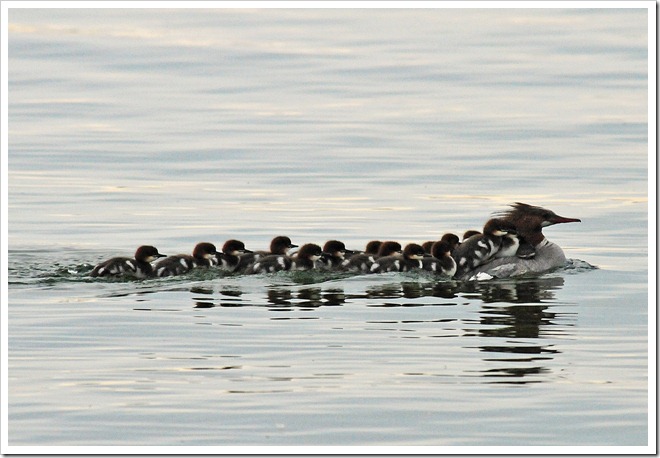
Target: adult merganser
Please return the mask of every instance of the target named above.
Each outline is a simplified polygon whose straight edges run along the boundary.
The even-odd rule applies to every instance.
[[[395,241],[387,241],[383,242],[375,241],[367,243],[367,250],[363,253],[358,253],[345,260],[341,265],[341,269],[346,271],[367,273],[371,271],[372,266],[379,257],[390,256],[396,253],[400,253],[402,248],[400,243]],[[376,246],[378,246],[378,250],[376,254],[371,253]]]
[[[268,255],[263,257],[258,260],[249,268],[248,273],[257,274],[272,273],[284,270],[310,270],[316,267],[316,263],[323,253],[320,246],[313,244],[304,244],[294,256],[280,255]]]
[[[92,271],[90,275],[93,277],[106,276],[120,276],[125,274],[133,276],[137,278],[147,278],[152,274],[153,270],[151,263],[158,258],[164,257],[167,255],[160,254],[156,248],[152,246],[140,246],[136,251],[133,259],[126,257],[115,257],[98,264]]]
[[[248,253],[252,253],[251,251],[246,249],[244,243],[238,240],[230,239],[223,244],[222,252],[216,253],[217,265],[220,269],[228,271],[234,271],[239,264],[241,255]]]
[[[376,261],[371,267],[371,272],[376,273],[397,271],[395,272],[404,272],[422,268],[422,259],[424,258],[425,254],[423,246],[413,243],[406,245],[403,251],[403,254],[398,254],[380,257]]]
[[[451,254],[451,246],[446,242],[441,240],[434,243],[431,250],[431,257],[425,257],[422,261],[422,268],[425,270],[441,274],[446,276],[453,277],[456,272],[457,266],[455,261]]]
[[[256,251],[249,253],[247,253],[240,257],[239,263],[234,270],[237,272],[249,272],[256,261],[266,256],[277,255],[287,255],[289,250],[299,246],[292,243],[290,238],[286,236],[277,236],[271,240],[269,251]]]
[[[517,256],[511,256],[492,260],[489,262],[462,274],[461,279],[504,277],[518,276],[525,274],[538,274],[566,265],[566,258],[564,252],[559,246],[546,239],[542,231],[543,228],[556,224],[576,222],[581,222],[581,219],[562,217],[545,208],[518,202],[510,206],[513,208],[498,215],[514,225],[518,235],[522,240],[534,248],[535,253],[533,257],[524,259]]]
[[[503,218],[495,218],[487,221],[483,229],[483,233],[473,235],[459,245],[452,254],[457,264],[457,270],[456,275],[459,277],[465,273],[485,263],[489,260],[500,250],[503,237],[509,233],[515,233],[516,229],[513,223]]]
[[[216,247],[212,243],[202,242],[196,245],[193,251],[192,255],[184,254],[169,256],[163,259],[156,264],[154,268],[155,275],[159,277],[165,277],[183,274],[197,267],[209,267],[217,264],[216,253],[217,255]]]

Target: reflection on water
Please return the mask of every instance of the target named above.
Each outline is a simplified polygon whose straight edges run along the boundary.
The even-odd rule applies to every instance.
[[[552,303],[555,299],[554,292],[563,286],[564,280],[561,276],[519,280],[496,280],[485,282],[459,282],[451,280],[427,282],[404,281],[378,284],[366,287],[363,293],[346,293],[342,287],[335,284],[326,288],[319,286],[293,286],[279,285],[266,287],[266,297],[255,299],[254,294],[247,294],[237,286],[227,287],[220,287],[218,293],[220,297],[216,299],[207,296],[214,296],[214,288],[195,286],[190,289],[191,293],[205,297],[193,296],[196,308],[228,307],[261,305],[263,298],[266,304],[291,307],[318,307],[332,305],[342,305],[348,302],[366,301],[369,307],[417,306],[430,305],[456,305],[461,298],[480,301],[487,304],[500,302],[516,304]],[[434,297],[453,300],[434,303],[408,303],[396,299],[415,299],[424,297]]]
[[[542,345],[531,345],[514,344],[505,346],[499,345],[487,345],[479,346],[478,350],[491,354],[482,358],[484,362],[495,363],[498,367],[476,371],[480,376],[495,380],[487,383],[513,383],[517,384],[530,383],[538,383],[544,380],[536,378],[532,380],[528,378],[522,380],[525,376],[533,375],[552,374],[551,370],[547,367],[538,365],[541,362],[550,363],[554,356],[561,353],[550,344]]]
[[[286,272],[270,275],[245,276],[223,273],[210,269],[201,269],[179,277],[145,280],[123,279],[89,279],[89,268],[72,259],[71,265],[59,265],[57,269],[39,269],[38,285],[49,288],[70,286],[74,283],[95,284],[93,295],[98,298],[135,298],[134,312],[180,313],[190,309],[197,310],[194,323],[212,329],[214,325],[243,331],[234,337],[240,342],[257,327],[272,323],[272,332],[281,333],[286,323],[308,323],[290,328],[294,332],[327,332],[329,322],[334,324],[329,328],[371,335],[377,343],[383,339],[404,339],[425,345],[441,359],[465,353],[474,356],[449,372],[451,381],[460,376],[465,383],[508,384],[527,384],[553,381],[558,375],[556,358],[566,351],[557,340],[570,337],[575,315],[565,311],[574,309],[557,300],[557,294],[564,286],[564,275],[574,273],[562,270],[540,277],[469,282],[441,279],[422,272],[399,274],[361,275],[326,272]],[[201,364],[168,366],[168,370],[201,371],[232,369],[239,380],[271,380],[270,376],[257,377],[244,375],[247,365],[229,363],[215,356]],[[401,373],[447,380],[447,374],[432,364],[402,366]],[[321,345],[329,351],[343,348],[345,343],[331,337]],[[161,360],[181,358],[162,353],[142,356]],[[261,386],[254,391],[271,392],[282,388]],[[290,374],[278,374],[277,379],[300,380]],[[581,271],[592,271],[593,266],[581,265]],[[417,351],[412,347],[407,350],[413,358]],[[192,359],[210,356],[193,353]],[[338,312],[330,312],[330,307],[342,307]],[[244,359],[246,355],[236,354],[233,358]],[[288,366],[290,371],[301,370],[295,366]],[[182,301],[172,300],[181,294]],[[342,374],[335,377],[341,384]],[[158,296],[167,300],[152,300]],[[312,376],[305,372],[305,380]]]
[[[411,281],[389,282],[365,287],[363,292],[348,292],[338,284],[324,285],[270,286],[259,296],[249,292],[244,292],[238,286],[220,287],[216,294],[213,288],[196,286],[191,289],[194,308],[235,307],[265,306],[268,312],[310,311],[329,306],[346,306],[350,304],[362,304],[376,313],[378,308],[409,307],[442,307],[444,315],[440,318],[431,313],[432,318],[406,319],[395,320],[389,319],[366,320],[366,324],[378,325],[375,330],[387,332],[408,331],[407,338],[419,338],[420,331],[425,325],[435,330],[426,337],[460,337],[471,344],[463,348],[475,349],[482,354],[483,367],[477,370],[470,368],[463,369],[466,376],[483,378],[486,383],[509,384],[540,383],[553,373],[548,364],[561,352],[550,338],[567,336],[574,316],[561,311],[560,303],[556,299],[556,292],[564,286],[564,280],[560,275],[548,277],[480,282],[436,281]],[[320,319],[314,315],[294,316],[276,315],[269,320]],[[478,314],[465,314],[472,304],[479,304]],[[422,298],[437,298],[438,300],[414,301]],[[450,334],[438,333],[438,328]],[[481,344],[473,345],[476,339]]]
[[[564,279],[561,277],[546,277],[531,280],[484,282],[469,282],[464,284],[465,287],[463,291],[467,297],[477,298],[482,301],[487,303],[498,302],[506,302],[518,304],[525,303],[536,303],[552,301],[555,297],[553,291],[560,289],[564,284]]]

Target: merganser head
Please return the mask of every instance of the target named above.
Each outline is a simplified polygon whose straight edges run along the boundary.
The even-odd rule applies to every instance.
[[[270,245],[270,252],[273,254],[278,254],[282,255],[286,254],[289,249],[298,247],[298,245],[292,244],[291,239],[285,236],[278,236],[273,238]]]
[[[426,254],[431,255],[431,251],[432,247],[435,242],[436,241],[427,241],[422,244],[422,248],[423,248]]]
[[[382,242],[378,240],[373,240],[369,242],[368,242],[365,249],[365,253],[368,254],[377,254],[382,244]]]
[[[309,243],[311,244],[306,244],[301,247],[296,256],[301,259],[308,259],[312,261],[317,261],[322,257],[323,253],[321,247],[315,244]]]
[[[402,249],[401,244],[395,241],[386,241],[381,244],[378,252],[378,256],[389,256],[399,252],[400,253]]]
[[[167,255],[160,254],[156,248],[152,246],[141,246],[136,250],[134,258],[139,261],[144,261],[149,263],[153,262],[157,258],[165,257]]]
[[[233,256],[237,256],[244,253],[251,253],[251,251],[246,249],[243,242],[236,240],[232,239],[227,241],[226,241],[222,248],[222,252],[229,255]]]
[[[534,246],[543,241],[544,237],[542,233],[542,229],[555,224],[577,222],[581,222],[581,219],[563,217],[556,214],[552,211],[544,208],[523,203],[517,202],[511,205],[512,209],[499,214],[499,216],[514,224],[518,233],[530,243]]]
[[[536,227],[534,226],[547,227],[556,224],[562,223],[581,222],[581,219],[563,217],[556,214],[550,210],[539,207],[517,202],[510,206],[514,209],[503,213],[502,216],[516,224],[516,227]]]
[[[323,252],[328,254],[332,257],[342,259],[344,259],[347,251],[344,243],[340,241],[336,240],[331,240],[326,242],[323,248]]]
[[[420,260],[424,258],[425,252],[422,246],[418,244],[413,243],[406,245],[406,246],[403,252],[403,256],[407,259],[416,260]]]
[[[209,259],[214,258],[217,252],[216,247],[211,243],[205,242],[201,242],[196,245],[193,251],[193,257],[199,259]]]

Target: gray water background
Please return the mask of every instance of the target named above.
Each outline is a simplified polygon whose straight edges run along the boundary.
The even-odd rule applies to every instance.
[[[649,406],[648,110],[647,17],[646,9],[13,9],[9,10],[8,331],[9,445],[542,445],[639,446],[652,442]],[[113,255],[131,255],[139,244],[153,244],[166,254],[190,252],[196,242],[240,238],[251,249],[265,249],[273,235],[287,234],[298,244],[338,239],[357,249],[373,238],[419,242],[481,226],[490,215],[517,200],[540,205],[583,222],[547,228],[546,237],[563,247],[570,261],[567,268],[536,279],[458,284],[419,274],[366,276],[290,275],[244,277],[205,272],[165,280],[107,281],[88,278],[92,265]]]

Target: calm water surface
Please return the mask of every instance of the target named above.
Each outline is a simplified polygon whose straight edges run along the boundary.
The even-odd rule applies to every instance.
[[[161,10],[10,9],[9,14],[8,445],[428,445],[432,446],[533,445],[643,446],[654,442],[654,410],[649,411],[649,280],[647,11],[643,9]],[[571,259],[565,268],[536,278],[459,283],[421,274],[344,275],[304,273],[246,277],[203,271],[176,278],[139,281],[95,280],[87,276],[94,264],[110,256],[131,254],[139,244],[153,244],[166,254],[189,252],[198,241],[243,240],[250,249],[265,249],[273,235],[287,234],[298,244],[339,239],[357,250],[372,238],[420,242],[482,226],[490,214],[517,200],[543,206],[583,223],[548,228],[545,232]]]

